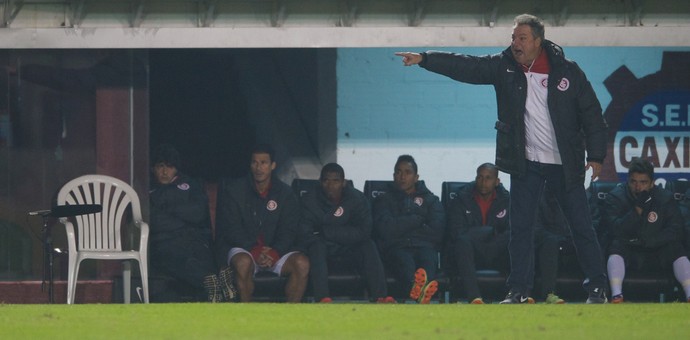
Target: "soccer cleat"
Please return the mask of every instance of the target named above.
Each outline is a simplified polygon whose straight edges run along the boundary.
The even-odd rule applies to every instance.
[[[393,297],[389,296],[385,297],[381,297],[376,300],[376,303],[383,304],[396,304],[397,302]]]
[[[216,274],[212,274],[204,277],[203,285],[208,295],[208,301],[214,303],[223,301],[223,295],[221,289],[219,280]]]
[[[409,294],[410,298],[414,300],[419,300],[423,289],[426,285],[427,281],[427,275],[425,269],[420,268],[415,271],[414,277],[414,281],[413,286]]]
[[[485,303],[481,297],[478,297],[474,299],[469,303],[471,304],[478,305],[485,304]]]
[[[612,297],[611,302],[613,304],[619,304],[624,303],[624,298],[622,294],[619,294]]]
[[[233,281],[234,273],[231,267],[224,267],[219,273],[220,288],[222,292],[225,301],[233,301],[237,295],[237,291],[234,285]]]
[[[511,291],[507,294],[506,298],[499,303],[500,304],[533,304],[535,303],[534,299],[525,295],[523,295],[519,293]]]
[[[424,286],[421,296],[418,298],[417,302],[421,304],[429,304],[431,299],[438,289],[438,282],[434,280],[433,280],[429,282]]]
[[[333,302],[332,298],[328,297],[323,297],[325,298],[320,299],[319,303],[331,303]]]
[[[606,290],[602,288],[594,288],[593,290],[589,292],[589,295],[587,300],[586,301],[587,304],[603,304],[608,302],[608,300],[606,296]]]
[[[564,304],[565,302],[566,301],[560,298],[560,297],[553,293],[549,293],[545,301],[546,304]]]

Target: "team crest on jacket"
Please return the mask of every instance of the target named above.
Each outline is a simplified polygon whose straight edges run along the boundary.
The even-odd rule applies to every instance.
[[[423,205],[424,199],[421,197],[415,197],[414,199],[414,203],[419,206],[421,207]]]
[[[272,211],[276,210],[278,206],[278,203],[274,200],[269,200],[267,203],[267,207],[266,205],[267,210]]]
[[[182,184],[178,184],[177,187],[179,189],[185,191],[190,189],[190,185],[187,183],[180,183]]]
[[[507,213],[506,209],[503,209],[503,210],[499,212],[496,216],[496,217],[500,219],[505,217]]]
[[[341,217],[343,215],[344,211],[343,207],[341,206],[339,206],[335,211],[333,215],[336,217]]]
[[[658,216],[656,212],[652,211],[648,213],[647,220],[649,223],[653,223],[657,221],[658,220]]]
[[[562,78],[558,86],[556,87],[561,91],[566,91],[569,87],[570,83],[568,79],[566,78]]]

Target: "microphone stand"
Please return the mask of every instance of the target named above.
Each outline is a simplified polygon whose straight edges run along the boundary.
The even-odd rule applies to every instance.
[[[102,206],[98,204],[86,204],[84,205],[72,205],[56,206],[49,210],[44,210],[32,211],[27,214],[30,216],[35,216],[40,215],[43,219],[43,227],[42,231],[43,239],[43,280],[41,284],[41,290],[45,291],[46,280],[48,282],[48,286],[49,304],[54,303],[54,253],[61,253],[60,251],[53,248],[52,240],[51,229],[48,225],[48,219],[51,217],[68,217],[81,215],[102,212]]]
[[[44,273],[41,288],[43,292],[45,290],[46,278],[48,282],[48,289],[49,303],[52,304],[54,303],[54,259],[52,245],[52,239],[51,228],[49,228],[48,223],[49,214],[41,214],[43,221],[43,227],[42,231],[43,237],[44,250],[43,273]]]

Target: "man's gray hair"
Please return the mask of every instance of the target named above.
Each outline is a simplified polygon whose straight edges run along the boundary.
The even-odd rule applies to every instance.
[[[514,22],[514,27],[521,25],[530,25],[532,32],[534,38],[541,38],[543,42],[545,38],[545,30],[543,21],[539,18],[533,15],[529,14],[522,14],[515,17]]]

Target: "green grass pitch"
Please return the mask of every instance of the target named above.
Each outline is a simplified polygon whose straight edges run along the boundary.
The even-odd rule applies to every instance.
[[[423,305],[410,304],[382,305],[358,303],[312,304],[275,304],[271,303],[229,304],[189,303],[185,304],[79,305],[0,305],[0,338],[7,339],[225,339],[406,339],[572,339],[690,339],[690,303],[633,303],[617,305],[595,305],[577,304],[555,305],[496,305],[439,304]]]

